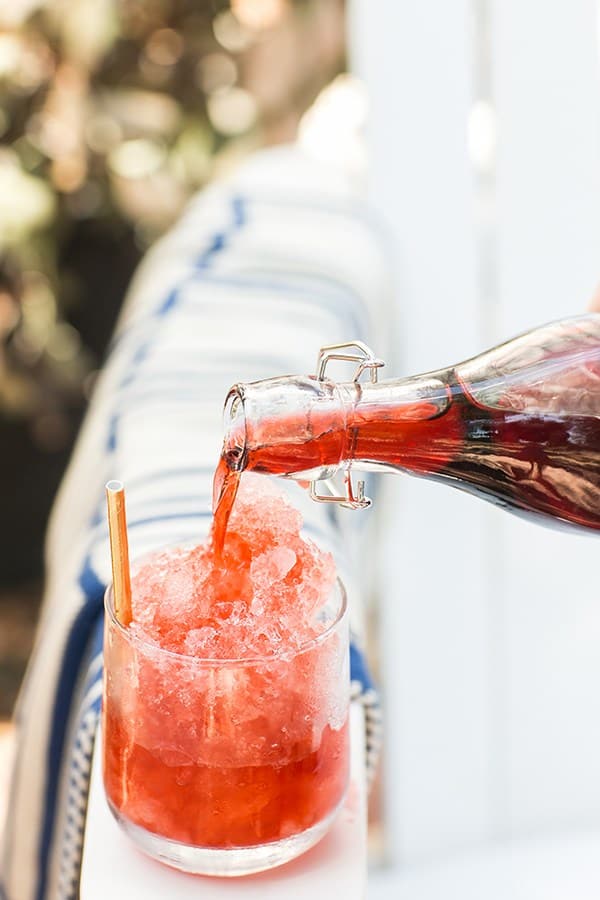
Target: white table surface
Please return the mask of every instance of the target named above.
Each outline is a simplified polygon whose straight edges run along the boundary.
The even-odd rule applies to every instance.
[[[187,875],[156,862],[142,854],[121,831],[110,813],[104,795],[101,770],[100,735],[96,741],[86,828],[80,892],[81,900],[153,900],[170,900],[238,898],[242,900],[333,900],[361,900],[366,894],[366,795],[364,769],[364,729],[362,708],[353,703],[351,714],[352,775],[346,803],[330,832],[318,845],[296,860],[270,872],[233,879],[224,879]]]
[[[600,830],[576,832],[489,845],[478,850],[453,854],[449,858],[408,867],[404,871],[384,870],[372,873],[369,879],[368,900],[598,900],[600,896]]]

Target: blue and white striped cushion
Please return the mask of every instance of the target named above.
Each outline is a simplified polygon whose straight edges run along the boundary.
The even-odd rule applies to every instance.
[[[149,253],[136,276],[71,463],[54,508],[47,543],[47,588],[38,639],[17,710],[19,751],[13,779],[3,870],[5,900],[39,900],[76,897],[92,750],[100,702],[102,595],[110,574],[103,488],[105,481],[117,477],[126,483],[132,558],[168,543],[202,539],[210,523],[211,477],[221,444],[221,408],[229,384],[286,373],[313,371],[318,348],[323,344],[360,338],[380,346],[377,328],[389,288],[381,238],[344,173],[310,161],[293,147],[260,153],[228,181],[209,188],[194,200],[178,225]],[[379,707],[359,646],[363,627],[363,586],[359,552],[360,528],[369,516],[312,504],[297,485],[287,486],[303,511],[307,533],[332,550],[349,593],[351,613],[353,697],[366,705],[368,768],[372,774],[380,741]]]

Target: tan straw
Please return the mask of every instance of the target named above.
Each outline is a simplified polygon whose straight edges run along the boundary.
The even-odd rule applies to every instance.
[[[106,485],[106,491],[113,579],[113,591],[115,615],[120,624],[126,627],[132,622],[131,589],[128,544],[125,503],[125,494],[123,484],[119,481],[111,480]]]

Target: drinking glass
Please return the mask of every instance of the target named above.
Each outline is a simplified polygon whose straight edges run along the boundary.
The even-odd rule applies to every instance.
[[[327,832],[344,798],[349,776],[349,662],[347,601],[343,586],[338,579],[319,612],[324,631],[295,650],[254,658],[210,659],[176,653],[143,639],[134,629],[122,626],[115,615],[111,585],[105,595],[103,734],[104,783],[109,805],[121,827],[142,850],[156,859],[190,873],[227,876],[248,874],[283,864],[309,849]]]

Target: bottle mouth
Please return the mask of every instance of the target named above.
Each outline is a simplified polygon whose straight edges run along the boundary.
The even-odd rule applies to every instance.
[[[237,384],[231,388],[226,398],[223,415],[224,439],[222,455],[231,471],[241,471],[245,468],[247,460],[247,430],[244,385]]]

